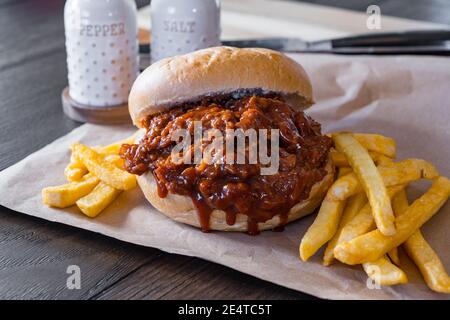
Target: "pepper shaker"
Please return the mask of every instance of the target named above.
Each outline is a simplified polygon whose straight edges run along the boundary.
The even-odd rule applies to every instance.
[[[68,0],[65,5],[64,14],[69,88],[67,94],[67,98],[72,100],[72,105],[89,110],[99,111],[98,116],[91,114],[92,122],[102,122],[102,115],[108,119],[108,112],[115,107],[125,108],[131,87],[139,72],[138,54],[137,19],[136,3],[132,0]],[[88,119],[77,119],[78,120],[90,121]],[[73,118],[73,114],[68,114]]]
[[[216,46],[220,46],[220,4],[218,0],[153,0],[151,3],[151,29],[152,33],[151,50],[151,58],[152,62],[168,57],[186,53],[204,48]]]

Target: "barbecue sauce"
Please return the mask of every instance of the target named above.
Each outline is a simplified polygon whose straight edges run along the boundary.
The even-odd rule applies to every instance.
[[[320,125],[302,112],[293,110],[280,96],[257,96],[253,95],[239,98],[221,97],[214,100],[210,98],[176,107],[166,112],[150,116],[145,120],[146,134],[138,144],[123,144],[120,154],[125,160],[125,168],[131,173],[140,175],[151,171],[157,183],[159,196],[163,198],[169,193],[189,196],[196,206],[202,231],[209,231],[209,222],[212,211],[216,209],[225,211],[227,225],[234,225],[238,213],[247,216],[249,234],[255,235],[259,233],[258,224],[266,221],[278,215],[281,221],[275,231],[281,231],[287,222],[290,209],[298,202],[308,198],[312,186],[326,175],[325,168],[332,143],[330,138],[321,134]],[[280,129],[279,169],[277,173],[265,176],[260,174],[261,164],[176,164],[171,161],[170,154],[176,142],[171,139],[174,130],[181,128],[193,133],[193,121],[201,121],[203,130],[214,128],[224,133],[226,129]]]

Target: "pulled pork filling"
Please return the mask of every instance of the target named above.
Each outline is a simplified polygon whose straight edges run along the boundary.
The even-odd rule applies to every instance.
[[[276,215],[280,216],[280,227],[287,222],[289,210],[297,203],[308,198],[312,186],[326,175],[325,167],[332,142],[330,138],[322,135],[320,125],[302,112],[295,112],[280,96],[248,96],[241,98],[221,98],[214,101],[205,100],[195,104],[188,104],[177,107],[169,111],[148,117],[145,122],[146,133],[139,143],[123,145],[121,149],[121,155],[125,160],[125,167],[130,173],[141,175],[148,171],[152,173],[157,183],[159,196],[166,197],[168,193],[190,196],[197,208],[202,231],[209,231],[209,216],[214,209],[223,210],[226,214],[226,220],[229,225],[235,224],[237,214],[245,214],[248,218],[248,233],[255,234],[259,233],[257,224],[271,219]],[[260,175],[262,166],[259,161],[255,164],[216,163],[212,164],[198,163],[186,164],[172,161],[171,151],[178,142],[172,138],[176,129],[187,129],[194,143],[194,121],[201,121],[202,130],[217,129],[225,136],[225,129],[267,129],[270,135],[270,129],[279,129],[279,169],[274,175]],[[203,141],[202,150],[211,141]],[[270,139],[268,147],[270,154]]]

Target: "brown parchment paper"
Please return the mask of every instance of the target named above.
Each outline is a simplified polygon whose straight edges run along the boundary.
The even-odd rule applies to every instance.
[[[77,140],[90,145],[105,144],[126,137],[135,131],[130,127],[111,127],[91,125],[83,125],[11,167],[0,173],[0,204],[19,212],[93,231],[128,242],[156,248],[169,252],[198,257],[218,263],[271,282],[320,297],[334,299],[448,299],[449,295],[434,293],[427,288],[417,270],[404,254],[402,258],[402,267],[408,274],[409,284],[370,290],[367,285],[367,277],[360,266],[351,267],[337,263],[330,267],[321,266],[322,251],[305,264],[298,259],[299,240],[314,217],[310,216],[288,225],[284,232],[266,232],[254,237],[239,233],[214,232],[206,234],[191,227],[173,222],[158,212],[145,201],[138,188],[124,193],[96,219],[86,218],[74,208],[63,210],[49,208],[41,203],[41,189],[46,186],[65,183],[63,170],[69,159],[69,145]],[[317,103],[307,113],[322,123],[324,132],[343,130],[380,133],[393,137],[398,141],[398,158],[415,157],[431,160],[443,175],[450,176],[450,59],[441,57],[365,57],[318,55],[290,55],[303,64],[312,79]],[[450,206],[448,202],[436,216],[423,227],[425,237],[439,254],[446,268],[450,270]],[[428,184],[418,184],[410,189],[411,198],[426,190]]]

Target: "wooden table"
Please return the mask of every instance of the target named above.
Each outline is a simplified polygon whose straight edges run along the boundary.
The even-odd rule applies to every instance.
[[[34,218],[0,207],[0,299],[216,299],[307,299],[313,297],[268,283],[225,267],[198,259],[165,253],[158,250],[130,244],[78,229]],[[60,91],[67,85],[63,25],[63,0],[0,0],[0,118],[0,171],[80,125],[66,118],[61,111]],[[82,289],[69,291],[66,286],[66,267],[73,264],[80,265]],[[450,4],[439,1],[445,9],[445,15],[450,16]],[[412,2],[407,9],[416,17]]]

